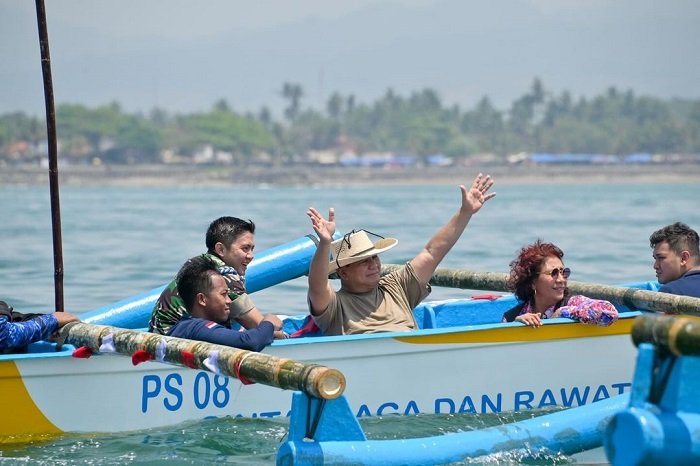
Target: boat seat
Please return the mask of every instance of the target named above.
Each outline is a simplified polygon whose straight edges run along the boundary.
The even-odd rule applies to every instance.
[[[283,318],[283,331],[293,338],[323,336],[322,332],[318,328],[310,315],[299,315],[297,316],[287,316]]]
[[[56,343],[47,341],[37,341],[29,344],[26,352],[4,353],[0,354],[0,361],[11,359],[22,359],[34,357],[39,354],[55,354],[72,353],[76,348],[71,344],[64,344],[59,348]]]
[[[431,304],[426,304],[423,306],[417,307],[414,311],[414,316],[417,322],[420,329],[432,329],[437,327],[436,322],[436,314],[434,308]]]
[[[504,312],[516,304],[515,298],[511,295],[481,295],[466,299],[452,299],[441,301],[421,303],[414,310],[414,316],[420,329],[430,329],[496,323],[500,323]]]

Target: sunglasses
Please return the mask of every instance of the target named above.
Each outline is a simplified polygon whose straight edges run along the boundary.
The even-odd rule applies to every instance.
[[[568,268],[563,268],[559,267],[561,268],[555,268],[550,271],[546,272],[541,272],[540,274],[550,275],[553,279],[559,278],[560,273],[564,279],[568,279],[571,273],[571,269],[567,267]]]

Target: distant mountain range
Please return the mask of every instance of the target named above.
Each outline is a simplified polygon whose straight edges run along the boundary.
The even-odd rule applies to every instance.
[[[183,13],[190,16],[185,22],[177,9],[188,2],[155,2],[163,8],[139,8],[135,2],[127,2],[123,8],[133,8],[133,23],[124,20],[122,31],[97,9],[92,2],[47,2],[56,101],[94,106],[116,100],[128,111],[147,111],[156,106],[179,113],[206,109],[223,97],[238,111],[257,111],[264,105],[278,113],[284,104],[280,91],[284,82],[300,83],[306,93],[301,105],[323,108],[331,92],[356,95],[357,100],[367,102],[382,96],[389,87],[402,95],[425,88],[437,89],[444,101],[470,107],[486,94],[502,109],[528,90],[534,78],[539,76],[547,90],[589,96],[604,92],[609,86],[664,98],[675,97],[700,98],[700,61],[697,50],[700,45],[700,2],[695,0],[541,1],[513,0],[441,0],[425,6],[410,6],[387,2],[374,4],[334,19],[312,17],[264,29],[207,33],[206,22],[214,15],[246,15],[231,8],[224,11],[196,10],[192,1]],[[0,2],[0,115],[15,110],[43,114],[43,92],[33,2]],[[82,7],[75,15],[95,15],[91,27],[52,13],[52,9]],[[159,35],[158,30],[169,26],[170,18],[180,35]],[[143,29],[132,32],[136,23]]]

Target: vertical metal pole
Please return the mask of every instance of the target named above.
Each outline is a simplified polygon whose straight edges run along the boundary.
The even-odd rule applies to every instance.
[[[54,262],[55,310],[61,312],[64,308],[63,281],[64,272],[63,267],[62,244],[60,211],[57,144],[54,99],[52,82],[51,65],[45,7],[43,0],[36,0],[36,7],[44,88],[46,112],[47,133],[49,166],[49,180],[51,204]]]

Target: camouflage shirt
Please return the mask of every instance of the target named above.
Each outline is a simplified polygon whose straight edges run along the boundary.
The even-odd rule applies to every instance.
[[[173,325],[179,321],[187,313],[184,303],[177,290],[177,282],[174,278],[165,288],[156,302],[149,323],[149,331],[165,335]],[[234,268],[228,266],[217,256],[206,252],[200,256],[212,260],[216,265],[228,284],[230,297],[232,301],[230,308],[230,319],[234,320],[250,311],[254,306],[245,289],[245,278],[239,275]]]

